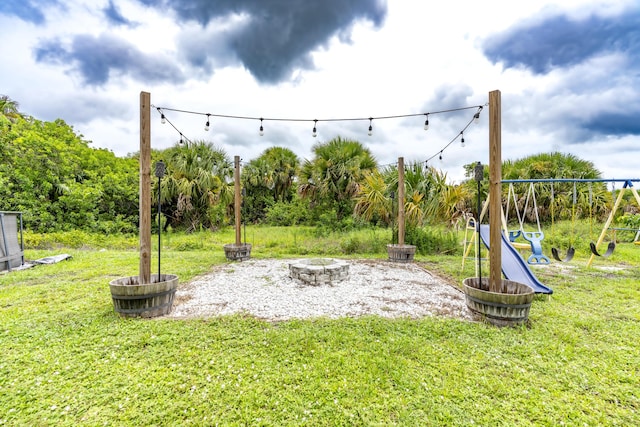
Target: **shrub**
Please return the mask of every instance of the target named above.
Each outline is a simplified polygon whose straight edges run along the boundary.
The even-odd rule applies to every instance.
[[[410,227],[406,229],[405,238],[405,243],[415,245],[417,252],[423,255],[438,253],[452,255],[459,251],[458,239],[453,231],[443,231],[428,227]]]

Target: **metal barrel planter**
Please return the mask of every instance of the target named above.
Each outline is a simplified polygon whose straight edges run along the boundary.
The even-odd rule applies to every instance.
[[[467,306],[473,311],[485,317],[487,321],[497,326],[508,326],[520,324],[527,321],[532,301],[535,295],[532,288],[524,284],[508,280],[502,280],[500,292],[489,292],[489,278],[482,278],[481,282],[478,278],[467,278],[463,280],[463,288]]]
[[[133,276],[117,279],[110,282],[110,288],[115,311],[122,317],[137,317],[150,318],[169,314],[172,308],[174,298],[178,283],[178,276],[170,274],[162,274],[158,277],[157,273],[151,276],[151,283],[147,284],[139,284],[139,276]]]

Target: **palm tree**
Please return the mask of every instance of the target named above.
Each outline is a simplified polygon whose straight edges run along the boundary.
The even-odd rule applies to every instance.
[[[354,197],[358,195],[360,187],[364,181],[365,173],[374,171],[377,167],[375,159],[369,150],[357,141],[344,139],[337,137],[327,142],[314,145],[313,150],[314,156],[313,160],[306,160],[300,174],[301,182],[298,190],[301,196],[310,198],[314,203],[324,205],[331,209],[335,209],[338,221],[352,214],[355,204]]]
[[[266,163],[267,171],[273,187],[273,195],[275,201],[290,201],[292,196],[291,191],[294,181],[299,169],[300,163],[298,157],[292,150],[282,147],[272,147],[265,150],[260,157]]]
[[[259,221],[264,219],[268,207],[277,202],[290,202],[294,194],[294,185],[300,163],[296,154],[291,149],[280,147],[269,147],[257,158],[252,160],[243,168],[241,177],[243,185],[246,189],[245,204],[245,214],[250,221]]]
[[[23,116],[19,111],[19,106],[18,102],[14,101],[9,97],[5,95],[0,95],[0,113],[12,121],[14,121],[18,118]]]
[[[168,149],[165,155],[167,163],[167,177],[162,181],[161,196],[162,201],[169,204],[168,212],[172,213],[174,225],[184,226],[188,231],[192,231],[201,226],[209,228],[216,225],[210,210],[218,204],[226,207],[230,205],[233,199],[233,187],[230,181],[233,175],[233,166],[223,149],[215,147],[212,143],[201,141],[196,141],[188,145],[178,146]]]
[[[364,180],[360,186],[354,210],[355,215],[359,216],[367,221],[372,221],[378,219],[388,224],[392,221],[392,200],[383,176],[378,170],[364,173]]]

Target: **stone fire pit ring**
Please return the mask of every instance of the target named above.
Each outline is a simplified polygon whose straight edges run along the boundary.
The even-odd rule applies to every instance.
[[[313,286],[328,285],[347,279],[349,276],[349,264],[343,260],[328,258],[311,258],[309,259],[300,259],[289,263],[289,276],[295,281],[300,284]]]

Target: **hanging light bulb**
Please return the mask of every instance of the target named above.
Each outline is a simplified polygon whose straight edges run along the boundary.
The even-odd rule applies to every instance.
[[[180,133],[180,139],[179,144],[182,145],[184,144],[183,137],[182,133]]]
[[[164,113],[161,113],[161,123],[164,124],[166,123],[166,119]]]
[[[207,114],[207,119],[204,129],[205,131],[209,131],[210,127],[210,114]]]
[[[460,132],[462,133],[460,133],[462,137],[461,140],[461,146],[464,147],[465,147],[465,141],[463,133],[463,131]]]
[[[314,120],[314,126],[312,131],[312,135],[313,137],[317,137],[317,120]]]
[[[260,118],[260,122],[261,122],[259,130],[259,135],[262,136],[264,135],[263,120],[263,118]]]
[[[371,136],[372,136],[372,130],[373,132],[372,123],[373,118],[369,118],[370,122],[370,124],[368,130],[368,135]]]
[[[428,118],[429,114],[427,114],[429,113],[425,114],[426,118],[424,125],[424,130],[428,130],[429,128],[429,122]]]
[[[442,162],[443,161],[442,150],[439,155],[439,160]]]
[[[479,123],[480,116],[480,112],[481,112],[483,107],[481,106],[480,106],[478,111],[475,113],[474,117],[474,121],[475,123]]]

